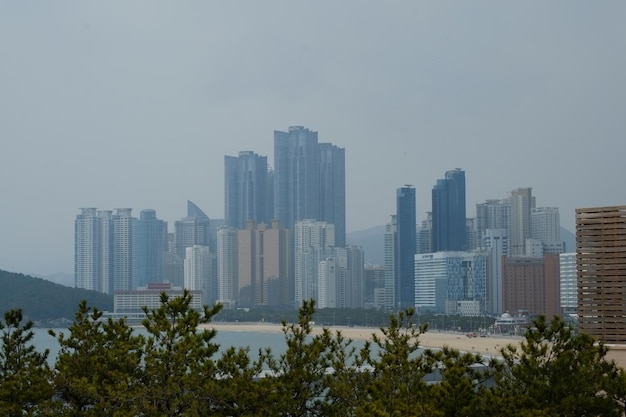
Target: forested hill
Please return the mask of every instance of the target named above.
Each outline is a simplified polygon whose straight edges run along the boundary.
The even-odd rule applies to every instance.
[[[113,311],[113,296],[87,290],[71,288],[42,279],[18,273],[14,273],[0,270],[0,315],[11,309],[22,308],[25,317],[39,324],[48,324],[64,319],[73,320],[81,300],[86,300],[89,306],[93,306],[105,311]]]

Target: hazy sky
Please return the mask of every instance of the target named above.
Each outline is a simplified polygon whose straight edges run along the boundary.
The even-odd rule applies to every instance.
[[[223,156],[249,149],[273,159],[273,131],[299,124],[319,132],[319,140],[346,148],[347,230],[352,231],[387,223],[395,208],[395,189],[407,183],[416,186],[419,222],[430,209],[432,185],[449,169],[460,167],[466,171],[468,216],[475,216],[475,203],[505,197],[513,188],[532,187],[538,206],[559,206],[563,226],[573,231],[575,207],[626,204],[626,1],[551,1],[323,1],[0,1],[0,269],[28,273],[73,272],[74,219],[81,207],[132,207],[137,217],[141,209],[152,208],[171,225],[186,214],[186,200],[191,199],[212,218],[223,218]]]

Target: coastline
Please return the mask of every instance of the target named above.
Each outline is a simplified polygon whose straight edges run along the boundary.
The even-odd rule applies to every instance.
[[[485,337],[469,336],[463,333],[451,332],[428,331],[419,337],[420,346],[424,348],[439,349],[446,346],[460,351],[480,354],[487,356],[500,356],[500,350],[510,344],[516,346],[524,339],[519,336],[489,335]],[[213,329],[217,331],[250,332],[282,333],[282,324],[255,322],[229,323],[212,322],[201,326],[202,328]],[[327,329],[341,332],[342,336],[354,340],[371,340],[372,334],[383,335],[379,328],[369,327],[357,327],[331,326]],[[320,334],[325,327],[313,325],[313,334]]]

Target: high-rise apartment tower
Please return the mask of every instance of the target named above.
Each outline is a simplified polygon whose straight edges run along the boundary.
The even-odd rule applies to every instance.
[[[302,302],[311,299],[318,299],[318,264],[327,257],[333,255],[332,250],[334,246],[334,225],[324,222],[313,220],[301,220],[296,222],[294,234],[295,246],[295,277],[294,290],[296,306],[300,306]]]
[[[273,195],[269,194],[268,181],[268,165],[266,156],[261,156],[251,151],[242,151],[236,156],[224,156],[225,170],[224,180],[225,184],[225,222],[227,226],[244,229],[247,221],[253,221],[258,224],[264,223],[268,225],[273,218]]]
[[[328,143],[318,144],[318,133],[300,126],[291,126],[287,132],[274,131],[274,217],[279,220],[284,227],[293,230],[295,223],[299,220],[312,219],[334,224],[336,229],[336,246],[345,246],[345,150]]]
[[[240,305],[255,306],[293,306],[293,287],[292,283],[293,275],[291,264],[292,254],[292,244],[290,230],[281,227],[280,222],[275,219],[269,228],[267,224],[257,224],[252,221],[247,221],[245,230],[238,230],[239,285],[242,289],[248,287],[246,301],[240,297]]]
[[[397,234],[396,253],[395,300],[396,307],[402,309],[415,307],[415,280],[414,257],[416,253],[417,228],[416,223],[416,195],[415,190],[410,184],[396,190],[396,210]]]
[[[131,216],[132,208],[118,208],[112,217],[113,229],[113,281],[114,291],[127,291],[132,290],[132,274],[133,270],[132,265],[132,239],[133,223],[135,219]]]
[[[217,283],[218,301],[226,308],[234,308],[238,305],[239,295],[238,262],[238,240],[237,229],[226,226],[222,226],[217,233]]]
[[[167,223],[156,218],[156,210],[148,209],[140,211],[140,218],[133,221],[132,240],[132,268],[133,272],[132,277],[132,288],[145,287],[149,283],[161,283],[164,279],[163,256],[166,249],[167,237]]]
[[[465,172],[458,168],[454,170],[446,171],[444,179],[439,179],[432,190],[432,252],[445,251],[462,251],[467,250],[466,211],[466,199]]]
[[[531,212],[535,205],[535,199],[532,195],[532,188],[519,188],[512,191],[508,199],[511,209],[511,215],[509,239],[510,249],[510,255],[514,257],[522,257],[526,255],[526,239],[531,238]]]
[[[113,290],[113,275],[112,238],[113,234],[112,223],[112,212],[107,210],[99,211],[95,208],[83,208],[75,221],[75,287],[111,294]]]

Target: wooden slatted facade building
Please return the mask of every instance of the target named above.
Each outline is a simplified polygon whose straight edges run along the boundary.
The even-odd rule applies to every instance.
[[[597,338],[605,343],[614,344],[626,344],[626,205],[609,207],[587,208],[576,209],[576,234],[577,280],[579,330]]]

